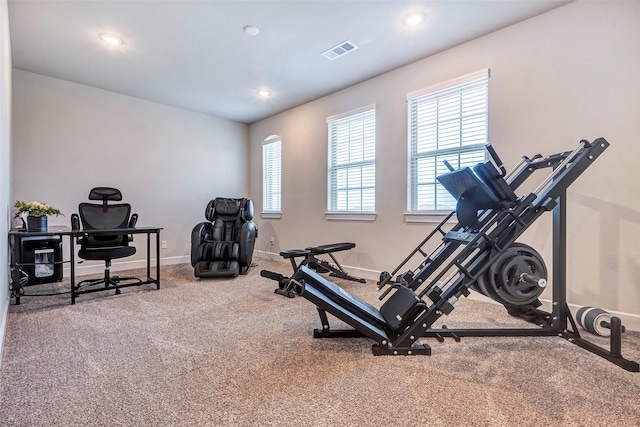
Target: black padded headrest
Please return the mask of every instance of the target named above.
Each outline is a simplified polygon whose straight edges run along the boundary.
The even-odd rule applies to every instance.
[[[241,198],[225,198],[219,197],[209,202],[205,210],[205,218],[210,221],[214,221],[216,217],[223,216],[229,218],[236,216],[240,217],[244,221],[250,221],[253,217],[253,205],[251,199]]]
[[[89,196],[89,200],[101,200],[106,203],[106,201],[122,201],[122,195],[119,189],[108,187],[96,187],[90,190]]]
[[[214,207],[217,215],[221,215],[230,216],[236,215],[240,212],[241,206],[239,199],[226,199],[218,198],[215,200]]]

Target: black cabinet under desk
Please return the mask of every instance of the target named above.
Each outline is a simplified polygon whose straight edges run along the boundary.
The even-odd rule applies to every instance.
[[[24,282],[24,286],[55,282],[59,282],[63,279],[62,250],[62,236],[28,236],[28,237],[18,237],[19,253],[18,265],[21,273],[21,278]]]

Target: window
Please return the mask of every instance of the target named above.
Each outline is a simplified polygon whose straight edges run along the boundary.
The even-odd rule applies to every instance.
[[[328,144],[329,148],[328,159],[328,212],[375,212],[375,153],[376,129],[375,106],[369,106],[360,110],[328,118]]]
[[[280,137],[276,135],[272,135],[263,141],[262,146],[263,168],[263,216],[271,214],[279,214],[281,210],[281,141]]]
[[[436,177],[449,171],[442,161],[447,160],[454,168],[472,166],[486,159],[485,148],[488,136],[488,84],[489,70],[486,69],[434,87],[407,94],[408,112],[409,163],[408,168],[408,208],[409,212],[455,210],[456,200],[437,182]]]

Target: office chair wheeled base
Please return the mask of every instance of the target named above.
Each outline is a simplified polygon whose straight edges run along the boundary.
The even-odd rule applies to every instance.
[[[75,291],[84,293],[101,291],[110,289],[114,289],[116,295],[121,293],[120,289],[124,287],[137,286],[142,285],[143,281],[139,278],[135,277],[127,277],[111,276],[110,271],[110,261],[108,261],[105,270],[104,277],[97,279],[90,279],[84,280],[78,283],[75,288]],[[103,286],[99,288],[87,289],[93,286],[99,285],[102,284]],[[130,283],[122,283],[126,281],[133,281]]]

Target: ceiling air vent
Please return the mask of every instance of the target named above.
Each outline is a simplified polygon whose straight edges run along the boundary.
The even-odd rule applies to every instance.
[[[333,47],[322,53],[322,56],[332,61],[352,51],[357,49],[357,46],[352,43],[348,41],[345,41]]]

